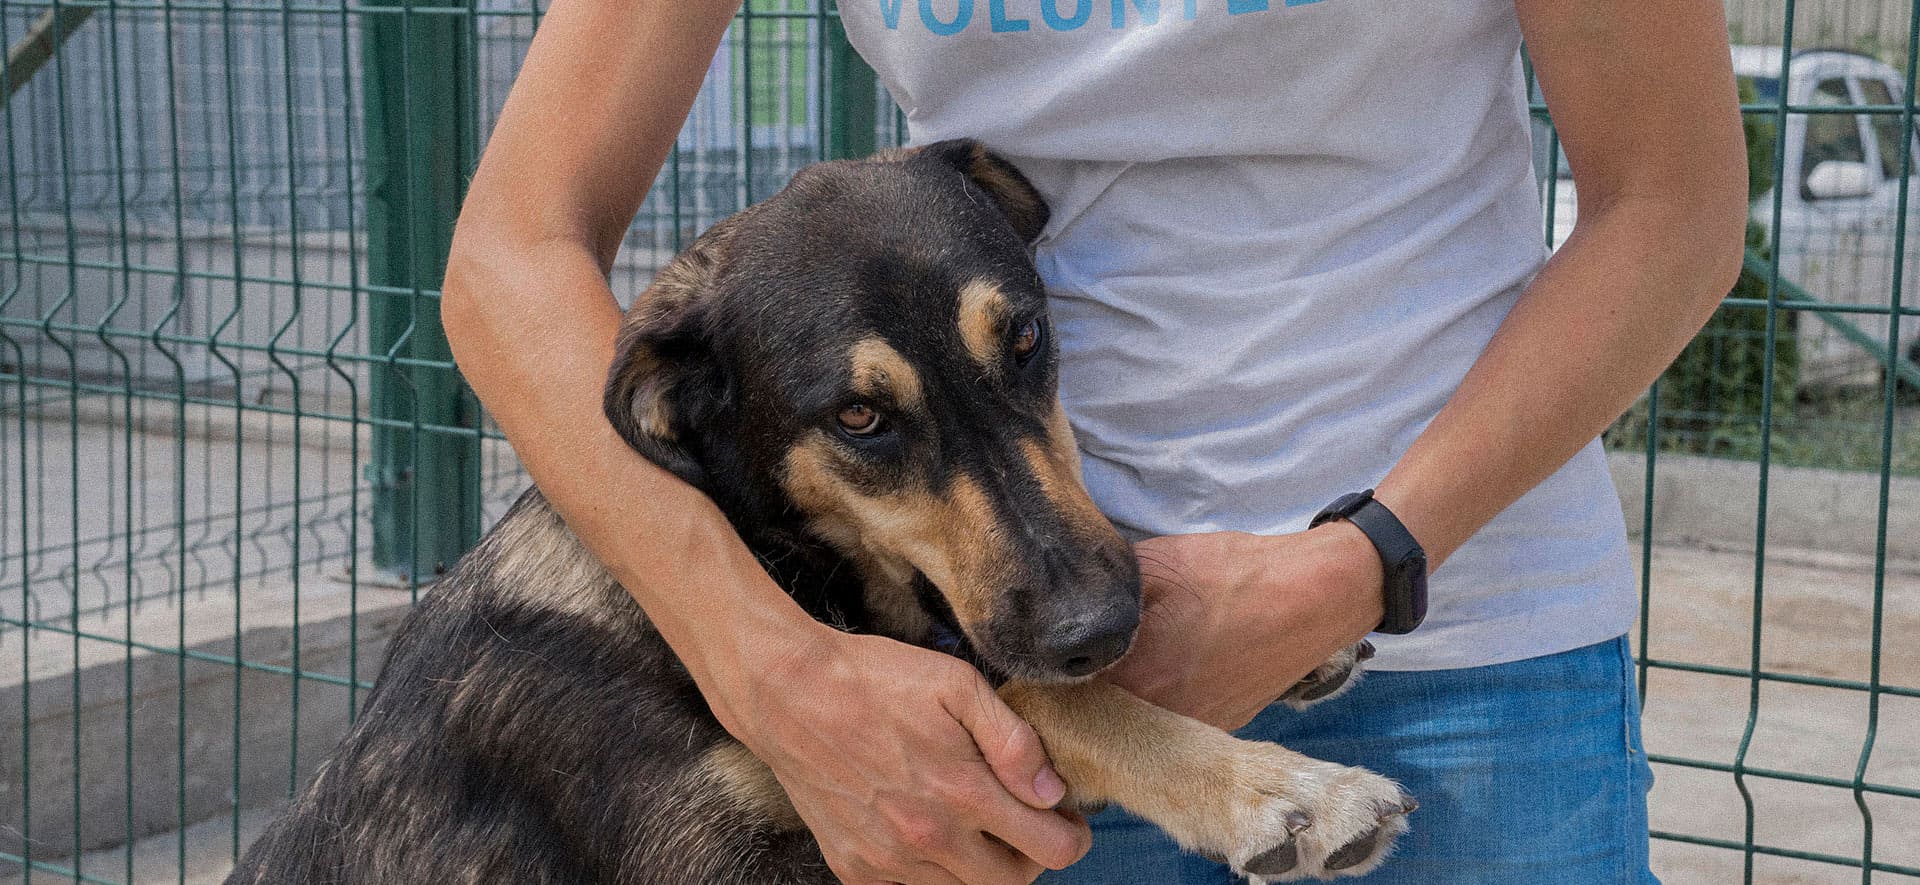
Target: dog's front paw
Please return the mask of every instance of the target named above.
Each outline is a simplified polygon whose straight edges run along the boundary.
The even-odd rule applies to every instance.
[[[1408,829],[1407,817],[1418,805],[1392,781],[1367,770],[1307,759],[1271,744],[1246,742],[1240,754],[1237,782],[1245,794],[1230,799],[1238,805],[1225,832],[1195,847],[1202,853],[1224,862],[1255,884],[1360,875],[1375,869],[1390,851],[1395,840]]]
[[[1303,709],[1313,704],[1336,697],[1352,687],[1360,675],[1361,663],[1373,657],[1374,648],[1369,641],[1363,640],[1337,653],[1281,696],[1280,700],[1296,710]]]

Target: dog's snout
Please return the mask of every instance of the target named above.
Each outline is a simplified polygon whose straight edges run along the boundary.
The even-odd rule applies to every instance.
[[[1043,661],[1052,669],[1070,678],[1078,678],[1090,675],[1117,661],[1128,649],[1139,623],[1138,607],[1114,605],[1085,615],[1064,619],[1052,627],[1041,639],[1038,651]]]

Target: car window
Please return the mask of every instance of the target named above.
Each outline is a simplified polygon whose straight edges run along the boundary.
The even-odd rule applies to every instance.
[[[1821,162],[1836,161],[1864,163],[1866,159],[1862,134],[1858,115],[1842,113],[1812,113],[1807,115],[1800,177],[1804,194],[1807,177]],[[1844,78],[1830,78],[1819,82],[1808,103],[1814,107],[1844,106],[1853,103]]]
[[[1884,176],[1889,179],[1900,178],[1902,117],[1896,113],[1869,115],[1877,144],[1880,163]],[[1897,104],[1887,83],[1878,79],[1863,79],[1859,81],[1865,103],[1871,105],[1892,105]]]
[[[1743,115],[1742,126],[1748,162],[1748,193],[1750,199],[1757,199],[1772,189],[1783,171],[1776,165],[1778,129],[1772,115],[1762,113]],[[1737,77],[1737,89],[1742,105],[1777,105],[1780,96],[1778,79],[1747,77]]]

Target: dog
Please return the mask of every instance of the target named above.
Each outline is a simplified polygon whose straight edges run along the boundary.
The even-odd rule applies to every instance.
[[[1030,249],[1048,220],[1047,203],[1011,163],[967,139],[805,167],[780,193],[717,224],[662,270],[625,315],[604,396],[607,418],[634,449],[711,497],[785,590],[818,620],[955,654],[977,665],[1042,740],[1075,808],[1117,803],[1256,882],[1365,874],[1383,861],[1414,805],[1391,780],[1364,770],[1311,759],[1270,743],[1244,741],[1089,678],[1126,652],[1142,614],[1140,574],[1129,546],[1091,501],[1080,479],[1076,444],[1056,395],[1057,355]],[[362,715],[309,785],[243,856],[228,883],[831,883],[837,881],[770,771],[720,726],[675,656],[634,601],[587,552],[539,494],[531,489],[421,600],[396,634]],[[1297,705],[1328,697],[1347,685],[1365,649],[1346,649],[1287,695]]]

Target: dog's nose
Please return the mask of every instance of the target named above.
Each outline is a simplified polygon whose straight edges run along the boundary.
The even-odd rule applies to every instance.
[[[1120,658],[1127,651],[1139,623],[1139,614],[1137,606],[1107,606],[1097,612],[1070,617],[1059,622],[1042,637],[1038,651],[1043,661],[1055,671],[1072,678],[1083,677],[1099,671]]]

